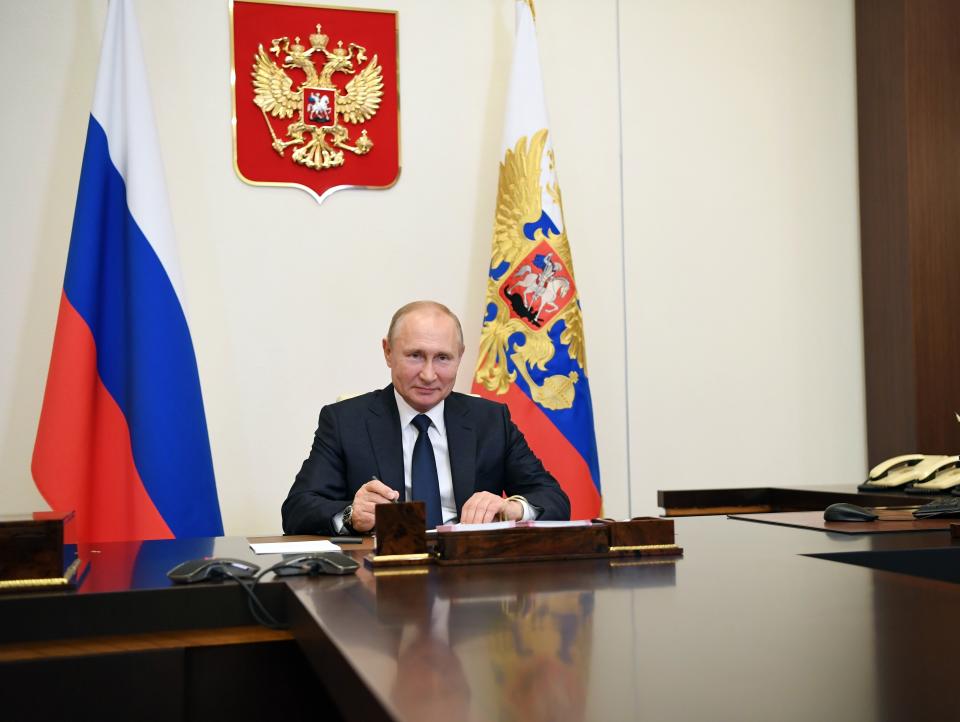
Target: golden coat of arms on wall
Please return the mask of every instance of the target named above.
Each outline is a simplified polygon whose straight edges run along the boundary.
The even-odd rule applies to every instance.
[[[241,179],[254,185],[286,185],[304,188],[320,202],[333,191],[353,187],[381,188],[393,186],[400,172],[396,13],[236,0],[231,5],[233,23],[234,157],[236,170]]]

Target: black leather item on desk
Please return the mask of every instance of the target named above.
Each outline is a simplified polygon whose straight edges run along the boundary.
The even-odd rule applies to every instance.
[[[921,519],[944,517],[960,517],[960,498],[954,497],[942,497],[934,500],[914,511],[913,514],[916,518]]]

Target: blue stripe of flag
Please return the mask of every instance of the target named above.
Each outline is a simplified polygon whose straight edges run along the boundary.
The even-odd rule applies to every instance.
[[[223,534],[197,366],[189,330],[180,302],[158,257],[128,210],[124,180],[109,158],[107,138],[102,126],[91,116],[88,131],[64,284],[65,295],[92,330],[97,349],[97,364],[101,379],[127,419],[135,463],[147,492],[176,537]]]

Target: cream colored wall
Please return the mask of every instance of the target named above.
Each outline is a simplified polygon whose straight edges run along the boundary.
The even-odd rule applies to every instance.
[[[541,56],[579,289],[583,300],[606,508],[614,516],[654,511],[657,488],[788,482],[850,481],[863,473],[864,437],[858,257],[852,8],[849,0],[614,2],[543,0],[537,4]],[[367,0],[363,5],[399,10],[403,167],[399,183],[390,191],[337,193],[320,207],[302,191],[246,187],[231,170],[228,8],[223,0],[147,2],[137,4],[206,405],[222,509],[227,533],[269,533],[279,529],[279,506],[310,443],[319,407],[345,390],[367,390],[387,382],[378,344],[391,309],[413,297],[438,297],[462,316],[468,348],[458,388],[468,389],[482,307],[513,17],[510,1]],[[30,479],[29,463],[50,352],[105,10],[104,0],[36,0],[0,5],[0,62],[10,69],[2,124],[0,314],[0,441],[4,472],[0,512],[42,507]],[[778,459],[789,463],[782,473],[770,473]]]
[[[832,0],[672,0],[668,2],[621,2],[624,141],[624,174],[631,476],[635,503],[648,504],[651,489],[780,484],[853,484],[864,478],[866,457],[858,214],[855,60],[852,3]]]

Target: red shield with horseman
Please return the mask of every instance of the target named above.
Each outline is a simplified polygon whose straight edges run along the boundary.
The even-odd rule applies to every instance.
[[[511,315],[520,319],[533,330],[541,330],[576,297],[576,289],[572,276],[550,244],[543,240],[513,268],[499,287],[499,294],[511,310]]]
[[[337,94],[335,90],[323,88],[314,88],[304,87],[303,92],[303,116],[305,124],[320,126],[329,125],[336,120],[336,100]]]

